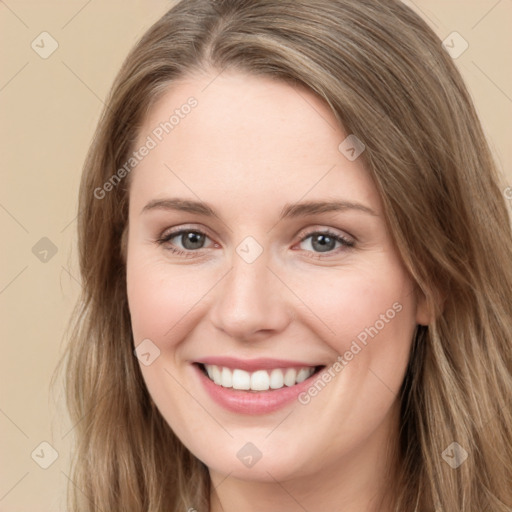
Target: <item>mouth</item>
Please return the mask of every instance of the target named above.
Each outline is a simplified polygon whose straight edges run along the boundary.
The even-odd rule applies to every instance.
[[[282,368],[263,368],[250,371],[238,368],[233,368],[212,364],[194,363],[205,376],[213,383],[222,388],[248,392],[249,393],[256,393],[277,391],[281,389],[293,387],[311,378],[325,368],[325,365],[311,366],[302,366]]]

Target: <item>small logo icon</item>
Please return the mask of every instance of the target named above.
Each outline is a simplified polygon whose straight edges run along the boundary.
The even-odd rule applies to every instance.
[[[252,236],[248,236],[237,246],[236,251],[239,256],[247,263],[251,264],[262,254],[263,248]]]
[[[350,161],[355,161],[365,149],[365,146],[361,140],[357,138],[354,134],[350,134],[338,147],[338,150]]]
[[[58,252],[58,249],[52,241],[46,237],[42,237],[32,248],[32,252],[41,262],[46,263],[52,259],[54,255]]]
[[[144,339],[136,348],[134,351],[135,355],[144,366],[150,366],[160,355],[160,350],[156,344],[149,339]]]
[[[57,459],[59,455],[52,445],[45,441],[43,441],[35,448],[31,454],[31,458],[43,469],[49,468]]]
[[[458,32],[454,31],[441,43],[443,47],[453,59],[457,59],[459,57],[469,48],[469,44]]]
[[[57,41],[47,32],[43,31],[32,41],[31,46],[32,48],[41,58],[46,59],[50,57],[55,51],[59,46]]]
[[[452,442],[442,453],[442,457],[451,467],[455,469],[459,467],[468,457],[468,452],[460,445],[456,442]]]
[[[252,443],[248,441],[237,453],[237,457],[243,464],[249,468],[251,468],[260,460],[262,456],[262,452]]]

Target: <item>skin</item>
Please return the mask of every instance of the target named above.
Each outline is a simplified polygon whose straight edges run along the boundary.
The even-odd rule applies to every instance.
[[[167,422],[188,449],[208,466],[212,482],[211,511],[258,511],[281,512],[339,510],[346,512],[388,510],[384,499],[395,462],[389,451],[395,447],[399,423],[397,394],[404,377],[415,326],[429,323],[424,298],[419,296],[395,249],[383,214],[381,200],[361,157],[351,162],[337,148],[347,136],[325,103],[308,90],[234,71],[211,71],[176,82],[151,109],[139,134],[139,148],[155,128],[193,95],[199,103],[131,172],[127,267],[127,287],[135,345],[149,338],[161,352],[151,365],[140,365],[149,392]],[[296,401],[275,413],[252,416],[228,412],[209,398],[190,364],[204,356],[227,355],[242,358],[270,357],[333,364],[365,328],[371,326],[397,302],[402,308],[307,406]],[[373,210],[374,215],[355,209],[319,213],[278,221],[285,204],[336,199],[361,204]],[[207,202],[217,216],[162,209],[142,210],[150,201],[172,197]],[[176,227],[205,232],[203,248],[187,250],[180,235],[161,245],[156,241]],[[264,250],[254,262],[246,263],[235,250],[247,236],[252,236]],[[314,234],[327,229],[354,242],[352,248],[336,243],[323,253]],[[249,441],[263,453],[261,459],[249,469],[235,455]],[[186,251],[185,255],[171,253],[171,247]]]

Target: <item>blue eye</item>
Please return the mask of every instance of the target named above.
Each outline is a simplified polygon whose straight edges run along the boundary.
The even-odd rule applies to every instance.
[[[199,230],[186,229],[183,229],[166,234],[155,241],[160,245],[165,245],[165,249],[173,253],[188,257],[192,257],[193,253],[205,248],[206,241],[211,241],[209,237],[203,232]],[[337,253],[336,249],[341,247],[348,248],[354,247],[355,243],[352,239],[325,229],[324,231],[314,231],[302,237],[300,241],[301,249],[313,254],[316,257],[322,257],[322,253]],[[214,246],[219,246],[215,243]],[[306,247],[302,246],[304,243]]]
[[[181,254],[185,254],[204,248],[205,240],[209,239],[206,234],[198,230],[180,230],[168,234],[158,239],[157,243],[162,244],[169,244],[167,249],[174,253]],[[181,244],[182,249],[174,247],[177,242],[170,242],[174,239],[178,239]]]
[[[346,247],[352,247],[355,245],[353,240],[347,238],[347,237],[326,230],[324,231],[316,231],[305,236],[301,240],[301,245],[309,239],[308,245],[312,250],[312,252],[321,253],[333,252],[333,250],[341,246]]]

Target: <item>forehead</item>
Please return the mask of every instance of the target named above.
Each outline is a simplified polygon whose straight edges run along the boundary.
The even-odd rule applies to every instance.
[[[226,71],[219,75],[215,73],[191,76],[173,84],[152,107],[139,133],[137,147],[141,147],[150,137],[154,146],[132,172],[132,186],[135,194],[147,197],[178,190],[189,196],[198,196],[243,197],[248,201],[255,201],[264,197],[282,202],[297,201],[306,194],[311,201],[317,195],[324,197],[338,192],[345,197],[356,198],[376,205],[379,199],[361,158],[351,161],[338,148],[349,134],[343,130],[325,102],[306,88],[294,86],[271,78]]]

